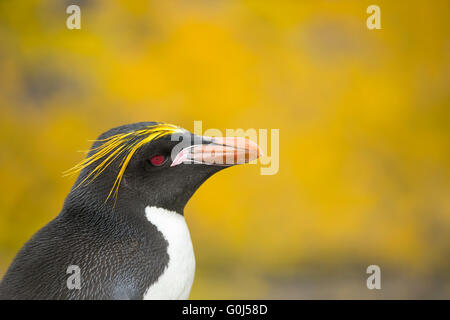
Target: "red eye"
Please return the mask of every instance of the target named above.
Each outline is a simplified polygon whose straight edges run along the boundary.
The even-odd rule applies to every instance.
[[[165,157],[162,155],[155,155],[157,156],[153,156],[150,161],[151,161],[151,164],[155,166],[161,166],[165,161]]]

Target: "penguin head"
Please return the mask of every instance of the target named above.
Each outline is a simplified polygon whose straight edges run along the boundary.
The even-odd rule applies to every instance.
[[[138,203],[143,206],[156,206],[183,214],[183,210],[187,202],[202,183],[215,173],[230,166],[247,163],[261,156],[261,151],[257,144],[247,139],[235,137],[222,138],[198,136],[186,130],[170,124],[151,122],[142,122],[114,128],[102,134],[93,144],[85,159],[66,173],[69,174],[80,173],[66,201],[66,205],[81,204],[85,206],[93,205],[108,211],[119,209],[124,209],[133,204]]]

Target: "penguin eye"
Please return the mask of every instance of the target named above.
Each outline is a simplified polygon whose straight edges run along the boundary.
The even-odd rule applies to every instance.
[[[156,155],[151,158],[150,161],[153,166],[159,166],[163,165],[166,159],[167,158],[163,155]]]

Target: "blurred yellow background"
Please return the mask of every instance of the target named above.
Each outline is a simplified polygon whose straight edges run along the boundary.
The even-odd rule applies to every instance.
[[[75,179],[62,177],[62,172],[80,161],[91,139],[113,126],[141,121],[167,121],[192,131],[194,120],[203,120],[203,129],[255,128],[280,129],[280,169],[276,175],[260,175],[260,166],[238,166],[219,173],[204,184],[189,203],[185,211],[196,253],[197,269],[191,299],[258,298],[450,298],[450,26],[448,1],[199,1],[24,1],[4,0],[0,4],[0,277],[18,250],[31,235],[57,215]],[[66,29],[66,6],[77,3],[81,9],[81,30]],[[366,268],[373,264],[381,266],[381,290],[366,289]],[[368,30],[366,8],[373,3],[381,6],[381,30]]]

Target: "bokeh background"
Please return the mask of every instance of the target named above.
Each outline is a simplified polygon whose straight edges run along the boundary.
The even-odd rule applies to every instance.
[[[197,257],[197,272],[190,298],[216,299],[235,298],[313,299],[318,298],[450,298],[450,29],[448,1],[239,1],[235,0],[147,1],[28,1],[1,0],[0,13],[0,276],[4,273],[18,250],[32,234],[57,215],[74,179],[62,177],[62,172],[80,161],[91,139],[113,126],[140,121],[167,121],[193,131],[193,120],[203,120],[203,128],[280,129],[280,167],[276,175],[260,175],[260,165],[234,167],[219,173],[202,186],[185,209]],[[66,29],[66,6],[77,3],[81,8],[81,30]],[[366,268],[373,264],[381,266],[381,290],[366,289]],[[373,3],[381,6],[381,30],[368,30],[366,8]]]

